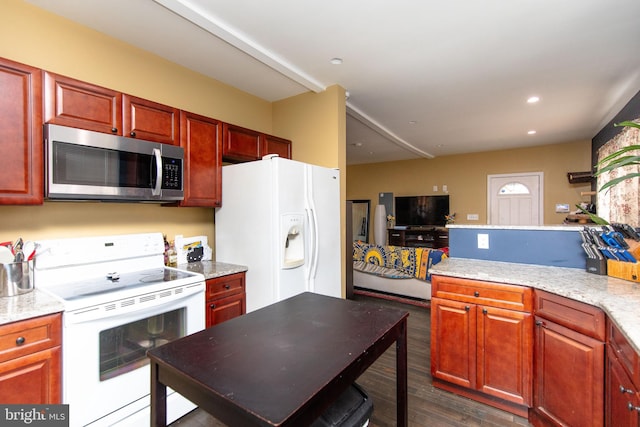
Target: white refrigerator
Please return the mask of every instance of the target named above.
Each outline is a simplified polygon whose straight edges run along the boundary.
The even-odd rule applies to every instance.
[[[341,296],[340,203],[340,179],[338,170],[303,163],[278,157],[267,157],[261,160],[222,167],[222,206],[215,211],[215,259],[219,262],[225,262],[247,266],[246,283],[246,308],[249,312],[306,291],[337,297]]]

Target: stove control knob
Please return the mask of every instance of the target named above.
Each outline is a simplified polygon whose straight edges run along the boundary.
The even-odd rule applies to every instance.
[[[119,279],[120,278],[118,273],[116,272],[112,272],[114,273],[109,273],[107,274],[107,278],[112,281],[118,281]]]

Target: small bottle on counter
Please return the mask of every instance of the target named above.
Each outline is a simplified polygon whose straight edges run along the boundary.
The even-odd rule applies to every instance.
[[[177,252],[175,249],[175,245],[174,241],[169,242],[168,257],[168,263],[167,265],[171,267],[176,267],[177,265]]]
[[[167,242],[167,238],[166,234],[163,234],[164,244],[164,265],[167,266],[169,265],[169,254],[170,246],[168,240]]]

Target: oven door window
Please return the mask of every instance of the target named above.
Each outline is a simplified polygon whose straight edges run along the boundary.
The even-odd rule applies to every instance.
[[[100,381],[107,380],[148,364],[149,360],[146,355],[147,350],[184,336],[186,332],[185,321],[186,308],[179,309],[149,317],[126,324],[114,327],[100,332],[99,337],[99,357]]]

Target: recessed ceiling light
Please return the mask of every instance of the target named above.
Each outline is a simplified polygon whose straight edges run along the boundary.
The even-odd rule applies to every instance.
[[[527,103],[531,104],[536,103],[540,101],[540,98],[537,96],[532,96],[527,99]]]
[[[529,135],[533,135],[537,133],[536,130],[530,130],[527,132]]]
[[[335,57],[337,58],[332,58],[330,61],[331,64],[336,65],[340,65],[344,62],[343,61],[341,58],[339,58]]]

